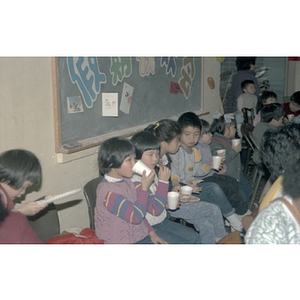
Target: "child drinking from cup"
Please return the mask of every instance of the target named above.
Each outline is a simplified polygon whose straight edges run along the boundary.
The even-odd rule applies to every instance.
[[[161,214],[166,204],[166,198],[162,197],[159,202],[153,199],[149,200],[149,187],[153,183],[155,172],[151,172],[147,177],[144,170],[141,181],[141,188],[137,190],[130,179],[134,174],[132,169],[135,164],[135,146],[127,139],[118,137],[114,137],[103,142],[100,148],[98,156],[98,164],[99,170],[104,176],[104,178],[97,188],[97,197],[95,211],[95,232],[98,238],[103,240],[106,243],[143,243],[166,244],[167,242],[157,235],[155,231],[145,218],[146,211],[149,211],[157,215]],[[167,184],[160,191],[166,195],[168,191]]]
[[[146,212],[146,219],[160,237],[169,243],[187,243],[191,244],[196,243],[200,243],[200,237],[196,232],[178,223],[170,221],[170,214],[164,209],[161,214],[157,215]],[[156,137],[149,132],[144,131],[135,134],[131,139],[132,142],[136,149],[136,159],[139,159],[148,167],[153,170],[158,163],[159,157],[160,144]],[[162,201],[162,197],[165,197],[165,193],[161,192],[163,186],[169,185],[170,169],[165,166],[159,166],[158,175],[155,175],[154,180],[150,186],[149,191],[150,194],[149,199],[153,199],[157,201]],[[137,191],[141,188],[141,183],[142,177],[135,173],[131,179],[136,187]]]

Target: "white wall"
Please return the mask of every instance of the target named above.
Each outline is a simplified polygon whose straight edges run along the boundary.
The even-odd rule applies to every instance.
[[[34,152],[40,160],[43,170],[43,180],[40,189],[26,194],[23,200],[25,202],[32,201],[44,195],[60,193],[77,188],[83,188],[84,184],[91,179],[98,176],[97,161],[97,147],[64,156],[65,163],[57,163],[57,156],[55,152],[54,120],[51,66],[51,57],[28,57],[24,58],[18,57],[0,58],[0,96],[1,100],[0,119],[0,152],[15,148],[22,148]],[[219,109],[219,87],[220,65],[214,57],[204,58],[203,67],[204,73],[203,77],[204,99],[204,110],[212,112],[202,117],[211,122],[213,113]],[[62,200],[58,202],[61,230],[73,227],[88,227],[87,207],[82,193],[69,197],[68,200],[83,199],[79,203],[69,208],[62,205],[66,200]],[[208,87],[207,77],[213,77],[216,86],[213,90]]]

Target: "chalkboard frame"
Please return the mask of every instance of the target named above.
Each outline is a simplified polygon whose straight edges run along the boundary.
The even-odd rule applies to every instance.
[[[125,129],[112,132],[94,137],[79,141],[81,146],[77,147],[73,149],[68,149],[64,148],[62,144],[61,131],[61,119],[60,106],[59,85],[58,62],[58,57],[51,57],[52,79],[53,94],[54,114],[54,120],[55,142],[55,152],[58,153],[70,154],[91,148],[99,146],[102,142],[109,138],[117,136],[127,137],[131,136],[137,132],[141,131],[149,124],[153,124],[154,121]],[[193,111],[198,115],[202,115],[209,114],[203,111],[203,99],[204,87],[203,64],[203,57],[201,57],[201,85],[200,102],[201,106],[200,110]],[[178,119],[179,115],[168,117],[176,121]]]

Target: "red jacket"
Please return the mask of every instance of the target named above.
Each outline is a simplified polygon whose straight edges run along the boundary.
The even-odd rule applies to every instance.
[[[10,212],[7,216],[0,224],[0,244],[38,244],[43,243],[36,234],[28,224],[26,216],[18,212]]]

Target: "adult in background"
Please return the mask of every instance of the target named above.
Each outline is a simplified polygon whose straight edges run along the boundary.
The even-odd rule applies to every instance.
[[[246,80],[251,80],[254,82],[256,91],[255,90],[255,95],[258,97],[260,90],[257,79],[255,77],[255,71],[256,57],[237,57],[236,61],[237,73],[233,77],[232,84],[230,89],[227,95],[226,103],[227,109],[226,107],[227,112],[233,113],[237,113],[237,99],[243,92],[241,87],[241,83]]]

